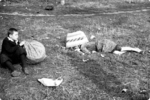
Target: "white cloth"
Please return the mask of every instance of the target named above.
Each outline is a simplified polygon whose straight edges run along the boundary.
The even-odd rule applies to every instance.
[[[62,78],[54,79],[56,80],[47,78],[41,78],[43,79],[38,79],[38,81],[42,83],[44,86],[59,86],[63,81],[63,79]]]

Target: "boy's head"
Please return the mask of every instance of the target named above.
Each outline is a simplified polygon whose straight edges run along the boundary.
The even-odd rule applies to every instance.
[[[18,34],[18,30],[14,28],[10,28],[8,31],[7,36],[8,34],[8,37],[14,40],[18,40],[18,36],[19,38]]]

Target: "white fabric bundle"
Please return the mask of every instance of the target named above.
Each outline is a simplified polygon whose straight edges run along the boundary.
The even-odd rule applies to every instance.
[[[63,79],[62,78],[54,79],[44,78],[39,79],[37,80],[45,86],[59,86],[63,81]]]
[[[47,56],[46,57],[46,52],[45,48],[43,44],[35,40],[26,40],[24,46],[27,53],[27,63],[34,64],[38,63],[44,60]]]

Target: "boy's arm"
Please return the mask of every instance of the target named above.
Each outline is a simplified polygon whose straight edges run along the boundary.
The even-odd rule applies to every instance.
[[[8,40],[4,40],[4,45],[3,43],[4,48],[8,53],[12,53],[16,51],[18,49],[19,45],[14,44],[16,43],[11,42]]]
[[[87,43],[82,45],[81,46],[82,53],[83,52],[87,54],[91,54],[91,52],[87,49],[86,45],[87,47]]]

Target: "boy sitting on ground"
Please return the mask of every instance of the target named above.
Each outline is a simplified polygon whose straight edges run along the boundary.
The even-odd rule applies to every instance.
[[[12,73],[10,74],[15,77],[20,75],[22,73],[18,71],[17,71],[13,65],[14,64],[20,64],[22,67],[22,69],[25,74],[29,74],[29,73],[25,65],[26,65],[25,61],[26,57],[26,52],[23,46],[24,45],[24,41],[21,42],[21,44],[18,40],[19,37],[18,34],[19,33],[17,29],[13,28],[10,28],[8,31],[7,35],[9,35],[5,38],[4,39],[2,43],[2,46],[0,56],[0,62],[3,67],[9,68]]]

